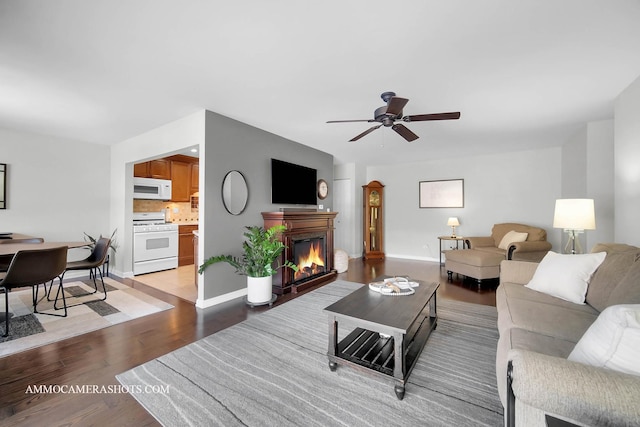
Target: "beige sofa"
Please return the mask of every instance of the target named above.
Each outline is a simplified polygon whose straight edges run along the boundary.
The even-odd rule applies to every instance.
[[[468,249],[445,251],[445,267],[451,281],[454,272],[477,280],[479,287],[483,280],[498,278],[500,274],[500,264],[502,260],[509,260],[540,261],[553,246],[546,239],[546,231],[541,228],[515,223],[502,223],[493,225],[491,236],[481,237],[468,237],[464,239]],[[505,245],[504,249],[499,247],[503,239],[510,231],[522,233],[527,233],[526,240]]]
[[[496,303],[500,336],[497,349],[496,370],[499,394],[505,410],[505,425],[546,426],[547,417],[568,421],[576,425],[599,426],[640,426],[640,377],[611,370],[590,366],[567,360],[576,344],[602,311],[609,306],[620,304],[640,304],[640,248],[622,244],[597,244],[591,252],[607,252],[606,257],[591,278],[584,305],[572,303],[525,287],[535,273],[538,263],[515,261],[503,261],[501,266],[500,285],[496,292]]]

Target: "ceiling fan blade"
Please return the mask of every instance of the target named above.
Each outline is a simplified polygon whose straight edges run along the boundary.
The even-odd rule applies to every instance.
[[[402,124],[395,124],[391,127],[395,131],[409,142],[411,142],[419,138],[418,136]]]
[[[348,141],[350,142],[354,142],[370,133],[379,128],[383,125],[381,123],[380,125],[374,126],[363,132],[350,140]]]
[[[402,113],[404,106],[408,103],[409,99],[397,97],[393,96],[389,101],[386,111],[386,113],[392,115],[396,116]]]
[[[441,113],[429,114],[415,115],[405,116],[402,120],[406,122],[421,121],[446,120],[454,120],[460,118],[460,112],[450,112],[446,113]]]
[[[372,122],[375,120],[365,119],[357,119],[355,120],[333,120],[325,122],[327,123],[341,123],[360,122]]]

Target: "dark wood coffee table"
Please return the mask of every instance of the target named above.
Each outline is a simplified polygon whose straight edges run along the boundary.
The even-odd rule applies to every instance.
[[[405,393],[405,384],[428,338],[437,325],[436,294],[439,284],[419,281],[420,286],[416,288],[415,294],[407,296],[387,296],[371,290],[366,285],[324,309],[328,316],[329,326],[328,349],[329,366],[332,371],[336,370],[338,364],[344,364],[392,379],[395,384],[394,390],[398,399],[402,400]],[[338,323],[344,319],[357,327],[338,343]]]

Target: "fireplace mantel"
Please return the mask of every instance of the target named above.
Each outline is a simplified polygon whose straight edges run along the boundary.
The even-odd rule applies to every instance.
[[[279,295],[290,292],[295,293],[305,288],[324,282],[332,280],[338,275],[334,267],[334,222],[337,212],[308,211],[280,211],[278,212],[262,212],[264,223],[266,229],[276,225],[284,225],[287,229],[281,236],[282,241],[287,247],[282,255],[281,264],[285,259],[291,260],[293,256],[292,251],[292,241],[314,235],[323,235],[325,239],[326,251],[326,271],[324,275],[315,277],[301,283],[294,283],[293,271],[289,269],[280,269],[278,273],[273,280],[273,292]]]

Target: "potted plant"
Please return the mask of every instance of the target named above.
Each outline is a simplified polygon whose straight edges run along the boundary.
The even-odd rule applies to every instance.
[[[199,268],[198,272],[202,274],[209,265],[225,261],[236,269],[236,273],[247,276],[247,302],[251,305],[259,305],[271,302],[272,296],[272,277],[279,268],[286,267],[298,272],[298,267],[287,259],[280,265],[280,256],[286,247],[279,239],[279,234],[286,230],[285,225],[277,225],[265,230],[262,226],[247,226],[244,235],[246,239],[243,243],[244,254],[241,258],[230,255],[219,255],[208,258]]]

